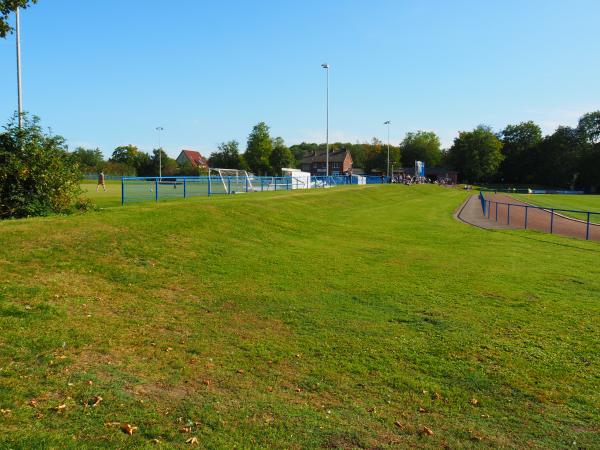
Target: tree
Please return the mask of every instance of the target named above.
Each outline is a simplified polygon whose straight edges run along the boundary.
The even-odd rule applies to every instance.
[[[235,140],[221,143],[218,147],[218,151],[212,154],[209,159],[209,166],[213,168],[236,169],[240,169],[242,165],[241,163],[239,149],[239,143]]]
[[[81,170],[85,173],[93,173],[103,169],[106,163],[104,160],[102,152],[99,148],[93,149],[86,149],[82,147],[77,147],[72,154],[75,159],[78,163]]]
[[[516,125],[509,125],[499,134],[503,144],[503,153],[504,157],[500,169],[500,175],[505,181],[522,183],[531,182],[535,167],[535,154],[536,148],[542,140],[542,132],[540,127],[532,121],[520,123]]]
[[[600,110],[592,112],[586,114],[579,119],[578,130],[582,133],[586,140],[592,144],[596,144],[600,142]]]
[[[271,169],[274,175],[281,176],[282,172],[281,168],[289,168],[294,166],[295,162],[292,154],[290,150],[285,146],[284,141],[281,137],[278,137],[273,140],[273,149],[269,160],[271,167]]]
[[[581,159],[585,152],[588,145],[580,132],[576,129],[569,127],[560,126],[553,134],[544,138],[536,148],[536,156],[534,162],[534,180],[538,183],[549,186],[569,188],[576,184],[581,164]]]
[[[269,127],[263,122],[261,122],[254,126],[253,129],[248,138],[246,151],[244,157],[251,171],[257,175],[270,173],[271,169],[269,160],[272,150],[272,142],[269,133]]]
[[[157,176],[161,171],[163,176],[168,176],[177,174],[178,166],[176,160],[168,156],[165,151],[161,148],[152,150],[152,155],[150,159],[152,166],[152,172],[154,176]]]
[[[472,131],[468,132],[460,132],[459,137],[455,138],[453,146],[449,149],[447,158],[452,167],[459,172],[462,178],[470,182],[483,181],[487,180],[495,174],[503,158],[501,151],[502,147],[502,143],[492,131],[489,127],[480,125]]]
[[[302,159],[306,156],[314,153],[320,150],[320,145],[315,143],[311,143],[301,142],[303,143],[290,146],[289,149],[296,163],[299,164]]]
[[[402,163],[404,167],[413,167],[416,161],[424,161],[427,167],[434,167],[440,164],[442,157],[440,140],[434,132],[420,131],[407,133],[400,146]]]
[[[57,135],[51,136],[44,133],[38,117],[30,118],[24,114],[22,128],[18,126],[17,114],[4,128],[4,132],[0,133],[0,218],[16,218],[70,212],[80,192],[81,173],[73,155],[68,153],[64,138]]]
[[[140,152],[136,146],[129,144],[130,145],[121,146],[117,147],[113,152],[110,161],[111,161],[131,166],[132,167],[137,167],[137,160],[139,156]]]
[[[9,25],[8,21],[9,15],[17,9],[17,7],[23,8],[27,8],[31,4],[37,3],[37,0],[0,0],[0,38],[4,38],[13,31],[13,28]]]

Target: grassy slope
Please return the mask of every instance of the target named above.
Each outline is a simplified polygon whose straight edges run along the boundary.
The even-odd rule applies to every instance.
[[[572,195],[550,194],[537,194],[533,195],[521,194],[511,194],[516,198],[532,204],[544,207],[586,211],[596,212],[600,213],[600,195]],[[578,213],[562,213],[583,220],[587,220],[587,215]],[[590,220],[593,222],[600,222],[600,214],[596,215],[592,215]]]
[[[284,448],[331,447],[468,446],[558,447],[576,444],[592,449],[600,444],[599,381],[600,246],[594,243],[523,231],[488,232],[454,221],[451,213],[467,194],[437,187],[369,186],[305,192],[254,194],[130,206],[77,216],[0,223],[0,408],[12,411],[0,414],[0,448],[151,446],[152,438],[176,447],[195,435],[206,448],[259,447]],[[131,438],[110,423],[127,422],[140,428]],[[96,408],[82,405],[98,394],[104,399]],[[420,433],[425,425],[435,432],[432,437]],[[50,409],[62,404],[67,407],[59,413]],[[192,433],[179,432],[189,425]]]

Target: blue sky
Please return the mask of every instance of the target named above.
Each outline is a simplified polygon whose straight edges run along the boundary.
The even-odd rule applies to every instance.
[[[24,109],[41,116],[44,125],[66,137],[71,148],[78,145],[101,148],[108,156],[117,145],[132,143],[147,151],[157,146],[157,125],[165,128],[161,142],[169,154],[176,156],[181,148],[193,148],[209,155],[222,140],[238,139],[244,149],[247,135],[256,122],[267,121],[274,136],[282,136],[288,145],[304,141],[325,141],[325,75],[319,64],[327,61],[330,65],[330,140],[361,141],[387,137],[383,121],[392,120],[391,141],[397,144],[408,130],[432,130],[439,134],[445,146],[449,146],[459,130],[471,129],[482,122],[500,130],[507,124],[533,119],[549,134],[560,124],[575,125],[580,114],[600,108],[600,2],[596,0],[396,1],[381,0],[345,1],[219,1],[181,0],[177,2],[146,0],[117,1],[43,0],[22,14]],[[14,36],[0,42],[0,122],[4,124],[16,108],[16,88]]]

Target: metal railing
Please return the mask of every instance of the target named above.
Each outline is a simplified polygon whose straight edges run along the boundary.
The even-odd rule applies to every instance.
[[[600,212],[538,206],[524,203],[517,203],[503,202],[485,198],[482,191],[479,196],[484,217],[491,220],[509,225],[526,229],[534,229],[551,233],[577,237],[583,237],[587,240],[600,240]],[[568,215],[577,214],[583,216],[585,221]]]
[[[353,184],[351,178],[347,176],[323,176],[299,177],[289,176],[285,177],[245,176],[165,176],[161,177],[121,177],[121,204],[145,201],[156,201],[168,199],[183,198],[198,196],[207,196],[270,191],[287,191],[299,189],[327,188],[342,184]]]

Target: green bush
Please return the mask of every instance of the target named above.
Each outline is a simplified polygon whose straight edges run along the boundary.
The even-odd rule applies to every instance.
[[[38,117],[23,117],[23,126],[19,129],[16,115],[4,128],[4,132],[0,133],[0,218],[15,218],[46,215],[54,213],[65,213],[71,211],[81,191],[80,186],[81,173],[74,157],[68,153],[64,138],[60,136],[51,136],[44,133]]]

